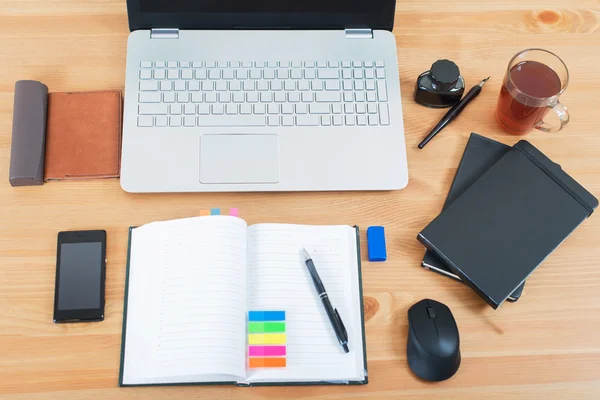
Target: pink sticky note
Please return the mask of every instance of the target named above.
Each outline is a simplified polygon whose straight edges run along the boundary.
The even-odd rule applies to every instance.
[[[238,217],[238,208],[230,208],[230,216]]]
[[[249,356],[286,356],[286,346],[249,346]]]

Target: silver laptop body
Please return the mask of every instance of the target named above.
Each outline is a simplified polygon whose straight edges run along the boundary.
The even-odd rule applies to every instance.
[[[306,191],[371,190],[395,190],[407,186],[408,176],[395,38],[392,33],[395,0],[353,1],[341,0],[274,3],[267,0],[202,2],[191,0],[127,0],[131,32],[128,40],[121,167],[121,187],[129,192]]]

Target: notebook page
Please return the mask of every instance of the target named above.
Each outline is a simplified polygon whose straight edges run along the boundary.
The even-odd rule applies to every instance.
[[[123,384],[219,381],[236,381],[245,375],[246,248],[246,224],[242,219],[226,216],[209,216],[153,223],[134,229],[132,235]]]
[[[361,314],[358,279],[358,270],[355,229],[348,226],[313,226],[270,224],[261,224],[248,227],[248,310],[286,310],[287,366],[283,369],[248,369],[246,381],[250,382],[267,381],[271,382],[364,380]],[[350,353],[345,354],[337,339],[300,253],[303,246],[311,255],[334,308],[337,308],[348,332]]]

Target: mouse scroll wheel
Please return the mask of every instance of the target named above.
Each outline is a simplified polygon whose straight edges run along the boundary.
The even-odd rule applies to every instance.
[[[436,315],[433,307],[426,307],[427,312],[430,319],[436,319]]]

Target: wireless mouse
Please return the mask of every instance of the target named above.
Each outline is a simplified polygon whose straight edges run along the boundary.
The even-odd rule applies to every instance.
[[[409,328],[407,346],[407,358],[410,369],[420,378],[430,381],[443,381],[453,376],[459,368],[461,360],[459,334],[456,322],[449,308],[442,303],[429,299],[424,299],[413,305],[408,311]]]

